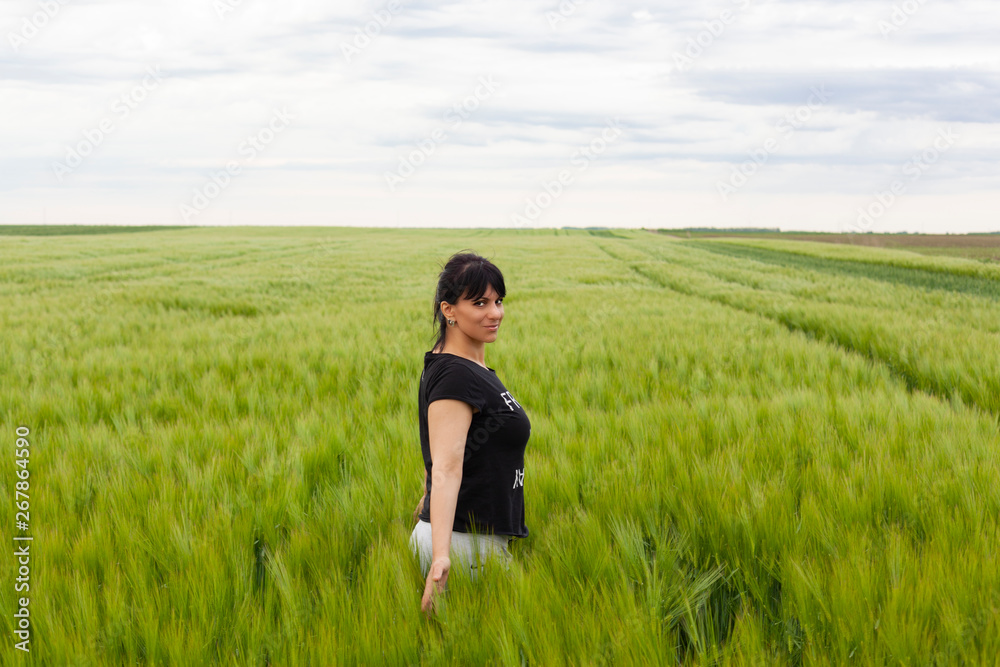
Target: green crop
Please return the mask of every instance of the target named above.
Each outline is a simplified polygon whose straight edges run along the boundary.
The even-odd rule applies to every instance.
[[[683,665],[992,664],[1000,653],[1000,469],[1000,274],[984,263],[877,249],[764,240],[682,240],[636,230],[393,230],[320,228],[195,228],[124,234],[4,237],[0,245],[0,428],[12,453],[0,478],[8,541],[15,527],[14,429],[30,428],[31,592],[15,593],[16,560],[0,558],[1,664],[78,665],[598,664]],[[449,255],[469,247],[493,259],[506,275],[505,321],[486,358],[532,418],[524,487],[530,536],[515,543],[512,570],[488,570],[475,582],[456,572],[435,618],[418,611],[423,582],[407,542],[423,476],[417,424],[417,387],[424,353],[433,342],[432,301],[437,273]],[[30,596],[31,654],[13,649],[17,601]]]

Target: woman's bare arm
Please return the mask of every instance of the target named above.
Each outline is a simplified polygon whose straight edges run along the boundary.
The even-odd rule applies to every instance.
[[[429,473],[425,473],[425,478],[423,486],[424,492],[419,500],[413,513],[413,522],[416,523],[419,521],[419,516],[422,511],[426,499],[426,495],[427,483],[430,478]]]
[[[435,401],[428,406],[428,431],[432,464],[431,479],[433,491],[430,504],[430,514],[432,533],[432,563],[427,579],[421,607],[425,612],[430,608],[434,593],[444,589],[450,564],[450,545],[459,488],[461,484],[465,445],[473,414],[473,407],[462,401],[449,399]]]

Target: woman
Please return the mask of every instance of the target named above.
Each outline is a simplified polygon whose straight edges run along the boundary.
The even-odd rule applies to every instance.
[[[418,520],[409,544],[419,558],[426,581],[421,606],[425,612],[431,608],[435,594],[444,591],[453,556],[474,574],[482,556],[495,556],[505,561],[511,558],[506,546],[512,537],[527,537],[523,505],[524,451],[530,435],[530,422],[524,410],[485,362],[485,344],[496,341],[503,314],[504,280],[500,270],[488,260],[473,253],[459,253],[450,258],[440,275],[435,298],[434,317],[440,331],[432,350],[425,353],[418,398],[421,445],[425,468],[425,495],[418,507]]]

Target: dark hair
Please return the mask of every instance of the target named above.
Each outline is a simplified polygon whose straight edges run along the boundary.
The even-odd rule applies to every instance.
[[[438,334],[432,350],[444,346],[447,327],[446,319],[440,308],[442,300],[454,305],[462,298],[476,300],[482,297],[491,286],[502,299],[505,295],[505,286],[502,273],[491,261],[471,251],[463,251],[452,256],[444,266],[440,274],[435,296],[433,312],[435,321],[438,325]]]

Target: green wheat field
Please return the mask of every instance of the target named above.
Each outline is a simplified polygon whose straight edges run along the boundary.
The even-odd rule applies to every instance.
[[[1,665],[30,665],[941,665],[996,664],[1000,653],[1000,265],[889,249],[758,238],[682,238],[640,230],[392,230],[320,228],[193,228],[53,236],[0,235],[0,427],[8,452],[0,477],[8,556],[0,560]],[[417,422],[417,390],[423,355],[433,342],[431,302],[439,268],[452,253],[468,248],[494,259],[508,281],[504,326],[485,357],[533,420],[524,487],[530,536],[514,544],[511,572],[488,570],[475,582],[455,572],[435,618],[419,613],[423,581],[407,543],[423,477]],[[29,429],[29,531],[15,528],[16,428]],[[15,535],[31,535],[30,592],[16,592]],[[30,653],[14,649],[21,597],[30,598]]]

